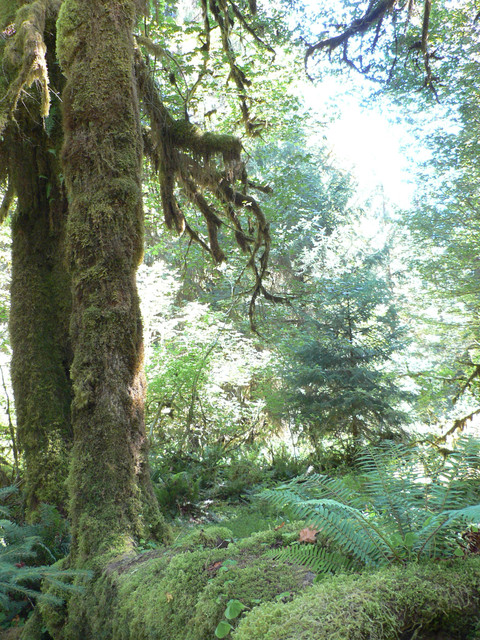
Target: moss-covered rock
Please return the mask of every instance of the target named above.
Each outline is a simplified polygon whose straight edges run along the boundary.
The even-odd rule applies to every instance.
[[[306,568],[272,560],[267,551],[287,542],[298,533],[298,525],[288,525],[296,531],[271,531],[260,533],[223,548],[197,548],[193,550],[166,547],[144,554],[124,556],[109,561],[100,572],[100,564],[91,567],[97,573],[83,595],[74,594],[67,608],[41,607],[43,622],[54,640],[211,640],[230,600],[239,600],[246,608],[234,625],[232,640],[399,640],[437,640],[444,637],[450,640],[473,640],[480,637],[476,628],[480,607],[480,557],[433,565],[412,565],[405,568],[389,567],[376,572],[325,578],[321,583],[313,584],[314,575]],[[41,636],[25,635],[26,640],[41,640]],[[215,526],[209,533],[218,532]]]
[[[194,615],[190,618],[188,629],[185,634],[185,640],[209,640],[214,637],[214,633],[217,625],[224,616],[224,612],[228,602],[232,599],[238,600],[249,609],[253,609],[261,602],[275,602],[279,599],[287,601],[311,584],[314,575],[303,567],[289,565],[284,563],[272,562],[271,558],[265,557],[253,560],[248,564],[243,564],[240,558],[237,564],[228,565],[223,572],[221,567],[215,579],[208,582],[196,602]]]
[[[375,573],[367,573],[357,576],[342,576],[325,580],[289,603],[264,604],[248,613],[232,636],[233,640],[390,640],[401,638],[433,638],[435,633],[444,632],[450,640],[479,637],[472,634],[479,611],[480,593],[480,559],[474,558],[470,560],[433,566],[412,565],[406,568],[387,568]]]

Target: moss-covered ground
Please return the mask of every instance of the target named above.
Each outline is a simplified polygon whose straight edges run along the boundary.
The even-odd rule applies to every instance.
[[[199,523],[178,528],[174,542],[169,546],[150,550],[146,547],[136,554],[121,557],[109,562],[80,597],[74,596],[69,608],[69,616],[65,626],[64,609],[41,608],[43,620],[29,623],[22,640],[44,640],[46,627],[54,640],[214,640],[216,627],[222,620],[233,626],[226,640],[447,640],[474,640],[480,638],[479,612],[480,596],[480,558],[476,556],[429,565],[411,564],[405,567],[390,567],[374,572],[326,577],[316,582],[314,574],[306,568],[272,559],[268,552],[297,540],[303,523],[273,524],[279,520],[279,515],[257,512],[249,505],[242,508],[252,524],[257,519],[270,519],[270,529],[241,537],[226,525],[235,522],[242,512],[232,519],[226,506],[217,524]],[[224,618],[227,605],[230,600],[239,600],[245,607],[239,616],[231,620]]]

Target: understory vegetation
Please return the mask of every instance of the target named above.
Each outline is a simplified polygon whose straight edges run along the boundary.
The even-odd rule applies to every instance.
[[[480,636],[480,384],[478,67],[479,13],[474,0],[270,2],[258,0],[0,0],[0,640],[478,640]]]

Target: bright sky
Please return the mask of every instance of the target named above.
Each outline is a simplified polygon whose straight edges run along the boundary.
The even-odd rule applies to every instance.
[[[413,143],[404,127],[398,123],[393,122],[393,113],[391,118],[376,105],[366,108],[361,105],[361,90],[359,86],[357,95],[345,92],[345,81],[352,81],[346,74],[345,78],[331,77],[324,78],[318,86],[307,84],[302,88],[306,101],[315,111],[317,104],[320,115],[325,114],[325,103],[334,104],[340,116],[327,125],[326,136],[328,143],[344,167],[352,171],[358,181],[361,192],[367,195],[379,186],[383,187],[386,198],[402,208],[409,207],[413,194],[413,170],[407,157],[400,147]]]

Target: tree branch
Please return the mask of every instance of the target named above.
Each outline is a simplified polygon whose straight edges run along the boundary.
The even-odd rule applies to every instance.
[[[46,16],[47,0],[36,0],[35,2],[25,5],[19,9],[16,16],[15,29],[7,43],[4,57],[7,71],[13,75],[6,92],[0,101],[0,137],[10,120],[12,120],[22,93],[37,81],[41,88],[40,116],[44,117],[48,115],[50,103],[49,90],[49,81],[45,55],[46,47],[43,38]]]

